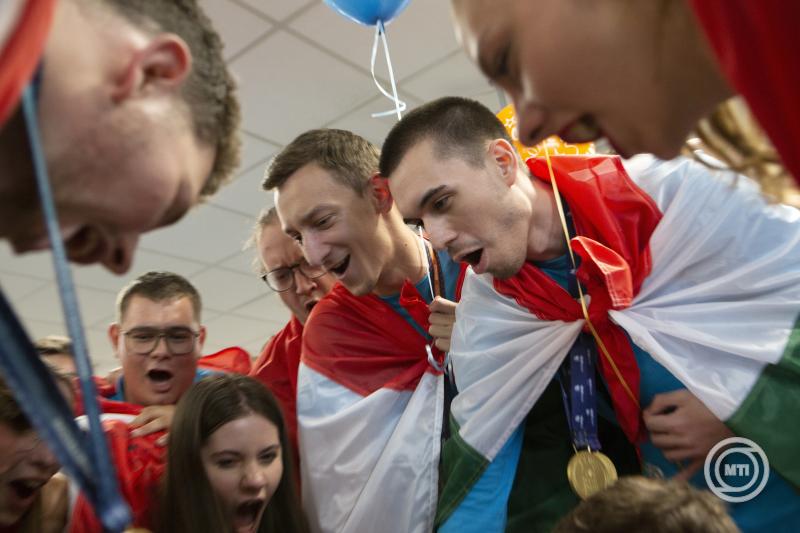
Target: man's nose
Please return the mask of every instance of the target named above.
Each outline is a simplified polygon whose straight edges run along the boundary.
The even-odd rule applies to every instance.
[[[128,233],[117,237],[112,242],[112,250],[101,260],[101,264],[111,271],[117,274],[124,274],[129,270],[132,264],[134,255],[134,251],[138,243],[139,237],[139,233]]]
[[[314,281],[305,276],[299,269],[295,269],[293,273],[294,277],[296,294],[301,295],[308,294],[313,291],[316,285]]]
[[[456,239],[457,233],[443,220],[438,218],[435,220],[425,220],[424,222],[426,231],[429,239],[434,248],[438,250],[445,250]]]

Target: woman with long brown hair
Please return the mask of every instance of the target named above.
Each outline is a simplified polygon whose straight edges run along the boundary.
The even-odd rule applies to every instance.
[[[191,388],[178,403],[170,433],[167,472],[165,477],[157,530],[166,533],[234,532],[238,533],[295,532],[304,533],[308,530],[306,520],[299,506],[292,468],[291,450],[280,408],[272,395],[263,385],[248,377],[236,375],[217,375],[203,380]]]

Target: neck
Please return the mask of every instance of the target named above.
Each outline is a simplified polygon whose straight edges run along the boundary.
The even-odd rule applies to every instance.
[[[397,211],[393,209],[388,215],[387,228],[391,251],[389,259],[379,277],[374,292],[379,296],[387,296],[399,293],[406,279],[414,283],[419,282],[426,274],[424,259],[420,246],[419,237],[405,224]]]
[[[567,247],[557,206],[554,192],[549,184],[547,184],[532,176],[525,176],[524,182],[531,184],[525,191],[530,201],[531,213],[526,254],[526,261],[544,261],[558,257],[566,253]]]

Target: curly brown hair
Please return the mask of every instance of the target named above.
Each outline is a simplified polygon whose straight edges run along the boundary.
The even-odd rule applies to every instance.
[[[176,34],[186,42],[192,54],[192,70],[182,88],[182,96],[189,109],[195,133],[199,140],[216,147],[216,154],[213,169],[201,192],[202,197],[211,196],[229,179],[239,164],[241,144],[238,132],[240,120],[240,108],[236,92],[236,84],[225,63],[222,41],[196,0],[90,0],[96,4],[108,6],[132,24],[149,33],[167,32]]]

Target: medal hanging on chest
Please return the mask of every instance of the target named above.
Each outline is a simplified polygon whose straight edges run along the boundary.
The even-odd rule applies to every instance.
[[[567,467],[567,476],[571,487],[576,494],[584,499],[613,484],[617,479],[617,472],[611,460],[602,452],[597,429],[597,400],[595,364],[591,338],[586,333],[581,333],[570,350],[567,361],[562,367],[559,378],[568,424],[576,453],[569,461]]]

